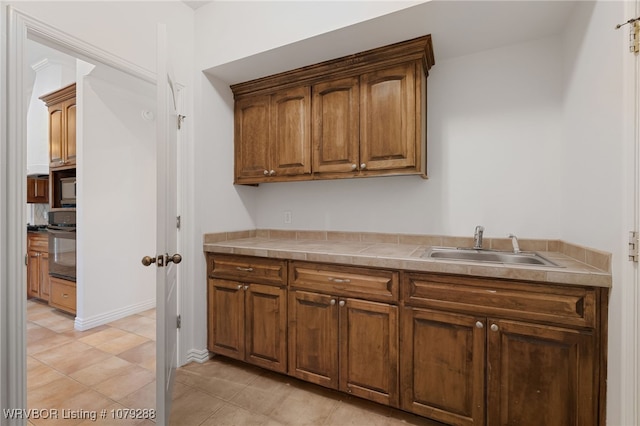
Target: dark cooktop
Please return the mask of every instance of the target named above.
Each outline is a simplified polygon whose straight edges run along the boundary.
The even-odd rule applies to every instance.
[[[45,231],[47,226],[48,225],[33,225],[27,224],[27,231],[34,232]]]

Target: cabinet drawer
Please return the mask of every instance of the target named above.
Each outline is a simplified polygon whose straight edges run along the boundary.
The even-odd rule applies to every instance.
[[[245,256],[216,255],[208,255],[208,273],[210,277],[230,279],[243,282],[252,282],[270,284],[281,286],[286,284],[286,261],[273,259]]]
[[[564,286],[540,284],[532,284],[514,281],[481,279],[456,277],[433,274],[406,274],[403,284],[403,299],[407,305],[467,312],[476,315],[493,315],[583,327],[596,327],[596,289],[574,286]]]
[[[48,233],[37,233],[29,232],[27,242],[28,240],[28,250],[36,251],[41,252],[48,252]]]
[[[296,288],[321,292],[333,295],[362,298],[374,301],[397,302],[398,298],[398,272],[354,267],[329,265],[303,262],[291,262],[289,273],[291,278],[290,285]]]
[[[51,277],[50,284],[50,295],[49,304],[54,307],[73,314],[76,314],[76,286],[74,282],[63,280],[53,277]]]

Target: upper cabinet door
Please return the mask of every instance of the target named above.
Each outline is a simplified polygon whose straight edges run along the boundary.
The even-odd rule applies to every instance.
[[[253,183],[268,176],[270,171],[269,152],[270,116],[270,96],[254,96],[241,99],[236,101],[235,106],[235,167],[236,183]]]
[[[415,63],[411,62],[390,68],[363,74],[360,81],[361,85],[361,102],[360,117],[361,121],[360,152],[361,170],[401,169],[416,167],[416,156],[416,124],[420,122],[416,115],[416,101],[420,101],[420,96],[416,92],[416,78]]]
[[[271,167],[269,171],[270,176],[296,175],[311,174],[311,102],[310,89],[307,85],[276,93],[271,96]]]
[[[76,163],[76,100],[74,99],[65,102],[63,107],[66,112],[65,116],[66,120],[65,127],[65,137],[66,135],[65,146],[66,150],[65,155],[65,165],[71,165]]]
[[[57,167],[64,164],[63,155],[63,145],[64,137],[63,132],[64,126],[63,111],[60,105],[49,107],[49,141],[50,163],[50,167]]]
[[[359,77],[353,77],[316,84],[313,88],[312,108],[313,114],[313,171],[319,173],[344,172],[353,172],[359,168]]]

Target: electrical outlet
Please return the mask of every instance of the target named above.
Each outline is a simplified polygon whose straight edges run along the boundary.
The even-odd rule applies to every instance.
[[[284,211],[284,223],[287,224],[291,224],[292,222],[292,215],[291,211]]]

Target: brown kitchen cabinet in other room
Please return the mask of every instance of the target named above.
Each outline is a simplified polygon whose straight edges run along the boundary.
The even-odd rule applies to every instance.
[[[387,405],[399,407],[398,356],[398,307],[389,303],[358,299],[368,292],[378,299],[387,299],[397,288],[397,274],[390,271],[382,271],[317,264],[292,262],[290,266],[289,317],[289,374],[298,378]],[[313,288],[336,291],[324,293],[307,290]]]
[[[50,297],[49,257],[48,248],[48,238],[46,233],[37,233],[29,232],[27,235],[27,298],[33,297],[48,301]]]
[[[76,84],[74,83],[63,88],[51,93],[41,96],[39,99],[43,100],[48,108],[49,118],[49,140],[50,168],[75,165],[76,161]]]
[[[209,256],[208,303],[209,328],[208,348],[212,352],[248,362],[259,366],[280,372],[286,372],[287,366],[286,335],[287,308],[286,303],[286,274],[286,268],[282,261],[268,261],[227,256]],[[236,275],[234,280],[224,279]],[[224,277],[219,279],[216,275]]]
[[[267,95],[251,96],[238,101],[235,106],[235,183],[260,183],[287,177],[305,175],[311,173],[311,162],[310,91],[309,87],[298,87]]]
[[[498,280],[469,278],[432,274],[406,274],[403,288],[402,337],[401,357],[402,409],[452,425],[498,425],[507,424],[532,425],[598,425],[600,412],[599,395],[600,356],[605,356],[597,338],[603,325],[598,313],[598,302],[607,296],[599,293],[607,290],[574,286],[539,285]]]
[[[49,305],[65,312],[75,315],[76,313],[76,282],[66,280],[55,277],[50,277],[51,285],[51,290],[49,302]]]
[[[27,203],[45,204],[49,204],[49,176],[47,175],[41,176],[27,176]]]

